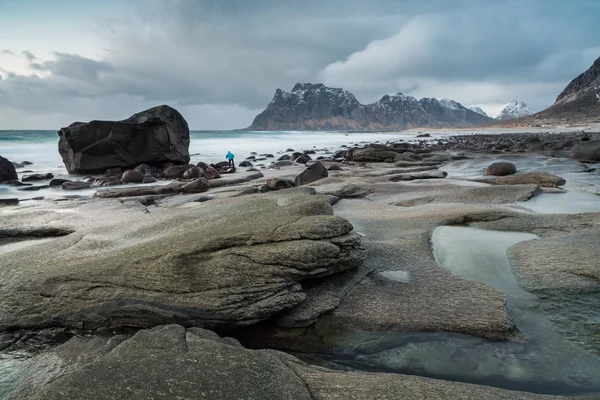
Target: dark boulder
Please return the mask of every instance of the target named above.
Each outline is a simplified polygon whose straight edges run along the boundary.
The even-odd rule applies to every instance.
[[[202,177],[184,185],[181,189],[183,193],[200,193],[208,191],[210,189],[210,185],[207,179],[203,177]]]
[[[151,176],[152,174],[152,168],[147,164],[140,164],[134,168],[134,170],[139,172],[145,176]]]
[[[15,169],[14,165],[10,161],[5,158],[0,156],[0,182],[18,180],[18,176]]]
[[[29,186],[23,187],[16,190],[23,191],[35,191],[43,189],[46,189],[50,187],[49,185],[41,185],[37,186]]]
[[[286,154],[287,155],[283,155],[276,160],[280,161],[291,160],[291,156]]]
[[[151,176],[147,176],[146,178],[145,176],[142,182],[144,184],[150,183],[154,183],[157,182],[157,179]]]
[[[141,183],[143,180],[145,176],[140,172],[136,170],[129,170],[124,172],[122,177],[121,180],[123,183]]]
[[[205,177],[209,180],[221,178],[221,176],[219,172],[214,168],[210,166],[208,166],[204,171]]]
[[[197,166],[195,166],[190,168],[184,172],[183,177],[185,179],[193,179],[200,178],[204,177],[204,173],[202,169]]]
[[[17,205],[19,204],[19,199],[17,198],[3,198],[5,199],[0,198],[0,206]]]
[[[189,162],[189,129],[187,123],[178,111],[168,106],[164,105],[138,113],[123,121],[92,121],[88,123],[76,122],[58,132],[59,136],[59,151],[69,173],[97,173],[113,167],[132,167],[141,163],[153,164],[171,162],[175,164],[184,164]]]
[[[229,162],[227,161],[223,161],[215,164],[211,164],[212,167],[218,170],[225,167],[229,167]]]
[[[294,182],[294,186],[298,186],[305,185],[318,180],[328,177],[328,171],[320,162],[316,162],[307,168],[300,174],[295,178]]]
[[[200,167],[203,171],[207,169],[209,165],[203,162],[199,162],[198,161],[197,166]]]
[[[507,162],[497,162],[499,163],[494,163],[487,167],[484,172],[484,176],[505,176],[515,174],[518,170],[514,164]]]
[[[52,187],[61,186],[63,183],[68,182],[69,182],[69,180],[63,179],[53,179],[49,182],[49,186]]]
[[[330,165],[327,169],[330,171],[342,171],[343,169],[337,164],[334,164]]]
[[[119,167],[113,167],[115,168],[110,168],[108,169],[104,172],[104,176],[115,176],[120,177],[122,174],[122,169]]]
[[[185,165],[181,165],[173,166],[166,168],[163,172],[163,177],[169,179],[173,179],[182,178],[184,173],[190,168],[194,166],[192,165],[187,164]]]
[[[249,161],[243,161],[238,165],[241,167],[253,167],[253,164]]]
[[[295,161],[294,162],[302,164],[306,164],[311,159],[306,155],[302,155],[293,160]]]
[[[54,175],[51,173],[45,173],[43,174],[39,174],[23,175],[22,179],[20,179],[24,182],[34,181],[45,180],[54,178]]]
[[[578,160],[593,161],[600,161],[600,140],[596,140],[592,141],[586,141],[579,144],[573,147],[572,152],[572,157]]]

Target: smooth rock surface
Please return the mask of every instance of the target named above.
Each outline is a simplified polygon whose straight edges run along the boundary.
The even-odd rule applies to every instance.
[[[10,161],[5,158],[0,156],[0,182],[2,182],[18,180],[18,176],[15,169],[14,165]]]

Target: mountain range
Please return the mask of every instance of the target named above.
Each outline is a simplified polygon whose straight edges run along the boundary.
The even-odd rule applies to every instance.
[[[492,119],[468,109],[457,102],[447,99],[424,98],[420,100],[400,93],[391,96],[386,94],[377,102],[365,105],[360,103],[353,94],[340,88],[331,88],[319,83],[298,83],[289,91],[277,89],[273,98],[265,110],[256,116],[249,130],[378,130],[407,129],[417,127],[463,127],[489,123]]]

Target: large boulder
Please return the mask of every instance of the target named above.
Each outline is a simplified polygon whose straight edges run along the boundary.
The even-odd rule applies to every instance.
[[[594,161],[600,161],[600,140],[596,140],[592,141],[586,141],[579,144],[573,147],[572,152],[572,157],[579,160]]]
[[[393,162],[398,153],[391,148],[381,147],[383,148],[375,147],[369,147],[362,149],[351,149],[346,152],[346,158],[351,161],[368,162]]]
[[[5,158],[0,156],[0,182],[2,182],[18,180],[18,176],[16,172],[15,168],[12,162],[11,162]]]
[[[300,174],[295,178],[294,182],[294,186],[298,186],[305,185],[324,178],[328,177],[328,171],[320,162],[316,162],[307,168]]]
[[[60,138],[58,146],[64,163],[69,173],[100,173],[111,167],[133,167],[141,163],[154,164],[168,163],[184,164],[189,162],[189,129],[187,123],[178,111],[168,106],[164,105],[138,113],[123,121],[92,121],[88,123],[76,122],[58,132]]]

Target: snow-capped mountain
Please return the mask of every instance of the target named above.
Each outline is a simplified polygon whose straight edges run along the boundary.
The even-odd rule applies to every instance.
[[[498,120],[508,120],[522,117],[534,114],[529,108],[525,102],[514,100],[508,103],[493,103],[479,104],[468,106],[468,108],[474,111],[492,118]]]
[[[480,107],[476,106],[467,106],[466,108],[470,109],[470,110],[475,112],[479,114],[484,116],[489,117]]]
[[[457,127],[478,125],[488,123],[491,119],[467,109],[459,103],[449,99],[424,98],[420,100],[400,93],[393,95],[385,95],[379,101],[366,105],[359,103],[353,94],[340,88],[330,88],[322,84],[297,83],[290,92],[277,89],[273,98],[265,110],[257,115],[249,129],[254,130],[373,130],[404,129],[418,127]]]

